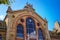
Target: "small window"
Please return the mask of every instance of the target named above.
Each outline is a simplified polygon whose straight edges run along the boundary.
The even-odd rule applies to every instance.
[[[46,26],[45,22],[44,25]]]
[[[13,18],[16,18],[14,17],[16,16],[12,15]]]
[[[20,20],[23,24],[24,20],[24,19],[20,19]]]
[[[37,23],[37,26],[40,26],[40,23]]]

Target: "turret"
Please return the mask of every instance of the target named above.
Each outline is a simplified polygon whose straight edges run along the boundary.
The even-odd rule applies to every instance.
[[[7,13],[12,11],[11,7],[9,6],[8,5]]]

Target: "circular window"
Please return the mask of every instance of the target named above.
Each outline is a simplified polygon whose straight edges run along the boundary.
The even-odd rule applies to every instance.
[[[16,18],[14,17],[16,16],[12,15],[13,18]]]
[[[40,23],[37,23],[37,26],[40,26]]]
[[[22,22],[24,22],[24,19],[19,20]]]

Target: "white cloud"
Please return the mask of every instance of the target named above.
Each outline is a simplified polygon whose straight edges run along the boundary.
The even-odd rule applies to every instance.
[[[4,19],[4,15],[0,15],[0,20],[3,20]]]

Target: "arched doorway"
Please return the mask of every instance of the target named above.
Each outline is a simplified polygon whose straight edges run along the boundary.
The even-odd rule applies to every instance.
[[[27,36],[27,40],[36,40],[36,31],[35,22],[32,18],[28,17],[30,18],[26,18],[26,28]]]

